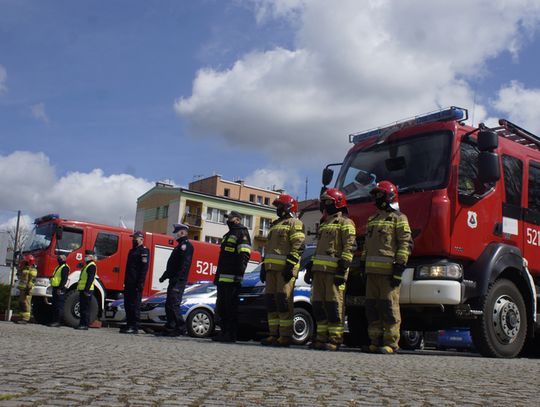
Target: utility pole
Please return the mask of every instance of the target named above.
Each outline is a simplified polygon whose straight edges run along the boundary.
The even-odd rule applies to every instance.
[[[18,209],[16,228],[15,234],[15,238],[13,250],[13,255],[11,269],[10,285],[8,295],[8,301],[5,318],[6,321],[10,321],[12,316],[11,303],[11,294],[13,286],[14,277],[15,263],[18,243],[18,239],[20,220],[21,211]]]
[[[308,178],[306,175],[305,184],[305,196],[306,197],[303,199],[307,201],[308,191]]]

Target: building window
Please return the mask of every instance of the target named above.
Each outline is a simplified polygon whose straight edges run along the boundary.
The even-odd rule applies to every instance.
[[[166,205],[162,207],[162,211],[161,218],[166,219],[164,218],[168,218],[168,211],[169,207],[170,206]]]
[[[253,225],[253,219],[252,215],[242,215],[242,219],[241,222],[246,228],[251,229]]]
[[[257,204],[262,205],[263,201],[263,197],[261,196],[257,196]]]
[[[270,199],[269,197],[265,197],[264,200],[264,204],[268,206],[270,205]]]
[[[255,201],[255,194],[250,194],[249,197],[249,201],[254,203]]]
[[[225,219],[224,214],[225,216],[226,211],[220,209],[208,207],[207,210],[207,216],[206,220],[212,222],[220,223],[225,224]]]
[[[271,219],[265,218],[260,218],[258,234],[256,234],[260,237],[267,237],[270,227],[271,221],[272,223]]]
[[[205,242],[215,244],[221,244],[222,238],[218,237],[208,236],[205,237]]]
[[[230,190],[229,188],[225,188],[224,191],[224,196],[226,197],[230,197]]]

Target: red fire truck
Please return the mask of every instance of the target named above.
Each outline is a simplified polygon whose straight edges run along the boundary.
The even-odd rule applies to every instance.
[[[342,163],[328,165],[323,172],[323,184],[328,186],[333,176],[332,165],[342,165],[335,185],[346,194],[349,205],[349,212],[357,227],[359,241],[364,234],[367,218],[376,210],[368,194],[377,181],[388,180],[398,186],[400,210],[408,216],[414,240],[414,248],[403,278],[401,293],[402,329],[419,330],[433,330],[457,327],[469,327],[477,350],[487,357],[515,357],[525,349],[534,349],[537,320],[537,301],[536,286],[540,284],[540,138],[506,120],[499,120],[499,127],[489,128],[483,124],[473,127],[465,124],[469,114],[466,109],[450,107],[369,131],[350,135],[349,140],[353,145]],[[364,278],[352,274],[347,289],[349,328],[353,330],[362,325]]]
[[[91,306],[91,322],[102,315],[106,302],[117,299],[122,292],[127,255],[132,246],[132,230],[87,222],[61,219],[58,215],[52,214],[36,219],[32,235],[23,252],[30,253],[37,259],[38,276],[33,291],[33,315],[38,322],[47,322],[50,314],[51,289],[49,279],[57,265],[56,258],[60,253],[66,255],[71,272],[68,279],[64,317],[67,324],[73,326],[78,325],[79,311],[79,304],[76,286],[83,263],[85,250],[93,249],[97,257],[97,279]],[[159,279],[165,270],[167,261],[175,244],[174,237],[153,233],[145,233],[144,245],[150,249],[150,263],[143,295],[148,296],[166,288],[167,282],[160,283]],[[204,281],[212,281],[216,270],[220,247],[214,244],[192,241],[194,248],[194,255],[187,282]],[[259,263],[261,258],[260,253],[254,251],[250,262]]]

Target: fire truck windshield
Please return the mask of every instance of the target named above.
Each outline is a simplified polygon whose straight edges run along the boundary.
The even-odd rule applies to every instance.
[[[365,149],[352,152],[347,158],[342,167],[336,186],[344,192],[348,200],[363,199],[370,199],[369,193],[376,183],[383,180],[388,180],[394,183],[400,192],[421,191],[442,188],[446,186],[449,172],[452,133],[444,131],[408,137],[369,146]]]
[[[46,224],[38,225],[33,229],[31,234],[28,239],[23,250],[24,252],[47,249],[50,245],[55,229],[55,223],[48,223]]]

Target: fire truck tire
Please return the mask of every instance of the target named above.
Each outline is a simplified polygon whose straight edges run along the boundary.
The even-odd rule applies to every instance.
[[[65,299],[64,312],[64,323],[68,326],[74,327],[78,326],[80,317],[79,310],[79,292],[76,290],[71,290],[66,293]],[[90,307],[90,317],[89,319],[91,323],[97,319],[99,309],[97,299],[95,296],[92,296]]]
[[[53,317],[52,310],[52,305],[47,304],[44,297],[36,297],[32,299],[32,314],[35,321],[39,324],[47,324],[51,322]]]
[[[193,337],[198,338],[204,338],[209,336],[213,334],[215,326],[214,320],[214,316],[208,311],[202,308],[191,311],[188,317],[186,325],[187,325],[188,334]]]
[[[525,343],[527,332],[527,319],[525,303],[520,292],[512,281],[505,279],[499,279],[493,283],[484,299],[482,309],[484,314],[471,326],[471,335],[476,348],[482,356],[506,358],[516,357],[521,351]]]

